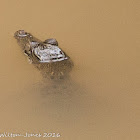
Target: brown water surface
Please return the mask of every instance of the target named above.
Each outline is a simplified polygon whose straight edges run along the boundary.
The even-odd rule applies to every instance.
[[[0,70],[0,133],[6,132],[15,133],[34,133],[53,132],[62,134],[60,138],[45,138],[48,139],[73,140],[140,140],[140,60],[139,29],[139,15],[138,10],[140,5],[137,0],[105,0],[69,0],[71,1],[61,0],[1,0],[0,7],[0,43],[1,47],[0,62],[1,65]],[[44,81],[39,71],[29,64],[26,57],[22,54],[21,50],[13,36],[14,32],[22,28],[42,40],[49,38],[56,38],[63,49],[72,59],[74,63],[74,67],[71,73],[71,79],[58,84],[46,80]],[[14,138],[4,138],[7,139],[46,139],[44,138],[29,138],[18,137]]]

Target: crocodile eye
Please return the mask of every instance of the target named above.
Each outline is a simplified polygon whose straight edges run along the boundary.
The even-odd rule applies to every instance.
[[[52,39],[48,39],[44,41],[44,43],[54,45],[58,46],[58,43],[56,39],[50,38]]]

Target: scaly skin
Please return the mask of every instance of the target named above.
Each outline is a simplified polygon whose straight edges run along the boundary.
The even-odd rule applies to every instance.
[[[70,57],[65,54],[58,46],[58,42],[54,39],[50,39],[46,40],[43,42],[36,38],[32,35],[22,30],[18,30],[20,31],[15,32],[14,36],[17,40],[18,43],[21,47],[24,53],[25,54],[27,55],[31,62],[35,67],[39,69],[45,79],[45,77],[52,79],[62,79],[66,77],[68,77],[69,72],[71,71],[73,66],[73,62],[71,61]]]

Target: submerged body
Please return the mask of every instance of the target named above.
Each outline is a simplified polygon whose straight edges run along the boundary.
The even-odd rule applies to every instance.
[[[73,64],[69,56],[66,55],[58,46],[58,42],[54,39],[48,39],[43,42],[38,39],[34,37],[29,33],[26,32],[22,30],[16,31],[14,35],[17,40],[18,43],[21,47],[24,53],[25,54],[27,55],[31,63],[35,65],[34,66],[40,70],[43,75],[43,77],[48,77],[52,79],[60,79],[65,77],[69,75],[67,74],[72,70]]]

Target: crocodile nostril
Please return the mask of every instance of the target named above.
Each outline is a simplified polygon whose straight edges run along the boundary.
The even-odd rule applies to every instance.
[[[23,37],[27,36],[27,34],[24,30],[20,30],[18,31],[17,32],[17,36]]]
[[[25,31],[23,30],[19,30],[19,34],[22,34],[20,35],[25,34]]]

